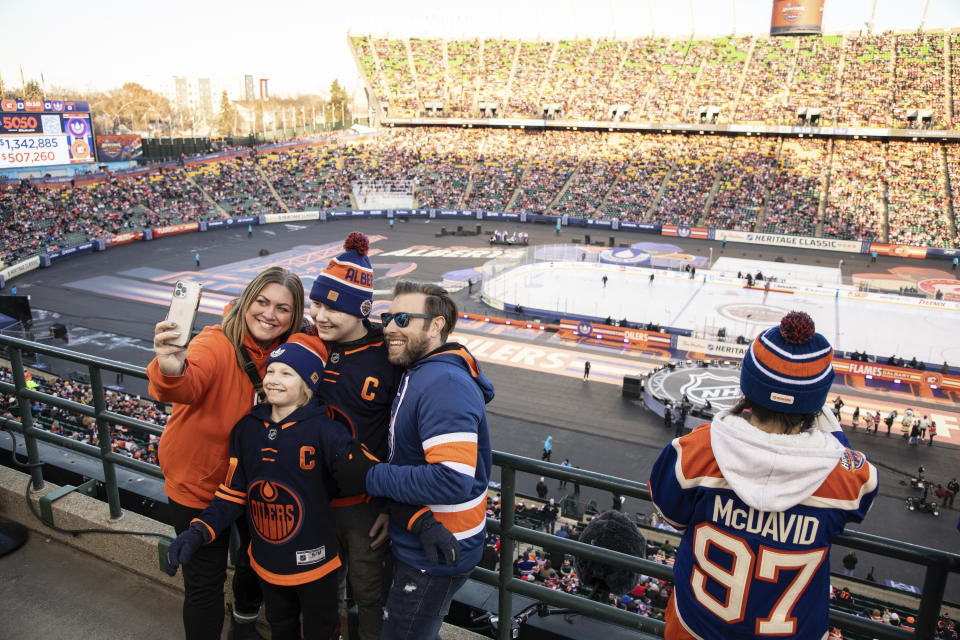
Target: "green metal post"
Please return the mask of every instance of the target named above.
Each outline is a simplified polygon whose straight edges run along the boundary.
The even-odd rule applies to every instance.
[[[514,551],[514,540],[512,536],[512,529],[514,525],[514,516],[516,481],[516,473],[514,468],[504,465],[501,469],[501,529],[500,564],[498,598],[498,613],[499,621],[498,640],[511,640],[512,620],[512,594],[508,589],[508,584],[512,576],[512,571]]]
[[[20,412],[21,426],[27,452],[28,461],[31,466],[30,471],[34,492],[44,489],[44,481],[42,469],[39,465],[39,454],[36,440],[30,433],[34,425],[31,407],[29,400],[19,396],[20,392],[27,388],[21,350],[10,345],[9,351],[13,378],[18,397],[18,403]]]
[[[916,638],[933,638],[935,634],[943,601],[948,574],[947,568],[939,564],[927,565],[918,614],[916,633]]]
[[[102,370],[91,362],[88,367],[92,387],[94,408],[96,412],[96,423],[99,446],[102,456],[105,484],[111,519],[116,520],[122,517],[123,513],[120,503],[115,464],[109,460],[109,455],[112,451],[112,440],[111,425],[103,418],[103,414],[107,411],[104,386],[102,380]]]

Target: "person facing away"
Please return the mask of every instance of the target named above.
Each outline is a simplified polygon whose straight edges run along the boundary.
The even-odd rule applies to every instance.
[[[542,461],[551,461],[552,451],[552,436],[548,435],[545,440],[543,446]]]
[[[791,312],[751,343],[739,375],[742,397],[732,410],[719,412],[712,421],[669,443],[654,465],[649,482],[652,501],[664,520],[683,532],[674,569],[678,579],[665,616],[667,639],[718,638],[737,640],[769,636],[796,639],[822,638],[828,631],[830,544],[848,522],[862,521],[877,494],[877,469],[859,452],[851,450],[833,413],[822,410],[835,375],[831,363],[834,350],[823,336],[816,333],[813,320],[804,312]]]

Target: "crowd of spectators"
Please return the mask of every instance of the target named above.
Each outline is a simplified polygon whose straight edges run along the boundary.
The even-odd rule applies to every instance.
[[[407,40],[393,39],[371,40],[376,50],[376,57],[379,62],[379,69],[390,92],[389,108],[389,115],[395,117],[408,117],[418,115],[420,108],[419,98],[411,67],[412,60],[407,47]]]
[[[952,89],[952,95],[957,97],[960,90],[960,64],[951,64],[951,76],[950,81]],[[950,38],[950,52],[952,61],[960,61],[960,33],[954,33]],[[960,108],[954,106],[951,126],[955,129],[960,127]],[[954,105],[960,102],[954,97]]]
[[[476,110],[477,83],[482,40],[454,40],[446,41],[448,83],[447,98],[445,109],[447,115],[455,117],[466,117],[474,115]]]
[[[812,108],[821,108],[820,125],[835,126],[835,115],[833,107],[839,95],[837,74],[842,52],[842,40],[840,36],[825,36],[821,38],[799,38],[795,67],[792,76],[786,108],[782,115],[784,123],[795,122],[797,109]]]
[[[52,405],[35,401],[30,405],[35,425],[49,430],[53,433],[95,446],[99,444],[98,428],[93,418],[76,414]],[[114,452],[148,463],[157,464],[157,447],[160,437],[130,428],[113,425],[111,429],[111,445]],[[154,402],[118,390],[106,389],[105,396],[107,410],[154,424],[161,427],[166,425],[168,414]],[[27,385],[34,390],[86,405],[93,406],[93,392],[88,384],[49,376],[33,375],[27,371]],[[19,420],[19,412],[16,397],[0,393],[0,415]],[[9,368],[0,367],[0,379],[12,383],[12,374]]]
[[[845,54],[845,62],[841,78],[841,89],[837,119],[840,124],[852,126],[871,127],[888,127],[892,99],[891,92],[892,72],[891,67],[893,40],[889,34],[877,34],[848,39]]]
[[[776,170],[772,175],[769,187],[769,195],[762,223],[762,232],[811,236],[815,233],[826,158],[826,141],[813,139],[785,139],[781,144]]]
[[[419,115],[425,101],[443,101],[445,108],[434,115],[477,116],[480,102],[498,104],[500,117],[542,117],[542,107],[557,105],[563,117],[578,119],[626,119],[643,122],[698,122],[702,106],[719,109],[719,122],[795,124],[798,109],[819,108],[821,125],[862,126],[907,126],[906,117],[913,110],[930,110],[934,127],[950,127],[945,108],[948,81],[960,88],[960,65],[954,64],[953,78],[945,79],[944,48],[960,49],[960,38],[939,33],[856,34],[801,37],[719,37],[708,40],[644,37],[623,41],[605,39],[537,40],[441,40],[352,37],[361,63],[379,99],[390,106],[390,115]],[[611,116],[612,106],[626,105],[630,113]],[[953,125],[960,123],[960,109],[955,110]]]
[[[485,128],[390,128],[361,141],[307,145],[238,155],[228,158],[122,176],[110,175],[84,183],[36,184],[25,181],[0,186],[0,261],[5,265],[54,248],[140,229],[218,217],[357,206],[350,186],[356,182],[409,181],[415,185],[413,205],[426,208],[522,211],[799,235],[886,241],[896,244],[947,247],[960,245],[960,237],[943,195],[948,192],[955,210],[960,204],[960,151],[942,143],[668,134],[555,130],[531,131]],[[829,186],[822,219],[818,216],[828,175]]]
[[[719,180],[712,204],[701,221],[703,226],[746,231],[752,231],[760,217],[763,206],[768,196],[768,190],[775,167],[776,141],[768,138],[746,136],[732,139],[730,151],[722,156],[717,168]]]
[[[428,102],[447,102],[447,88],[448,84],[446,76],[447,65],[445,63],[443,52],[443,41],[438,39],[426,39],[410,38],[410,51],[415,65],[417,93],[424,104]]]
[[[888,142],[886,177],[888,188],[889,238],[899,244],[949,247],[956,239],[956,228],[951,225],[945,210],[944,193],[944,178],[941,164],[940,149],[935,145],[915,145],[903,142]]]
[[[257,215],[276,212],[279,204],[273,196],[260,168],[261,158],[256,154],[243,154],[219,162],[199,164],[188,169],[188,175],[230,216]],[[270,166],[269,159],[263,159],[263,164]]]
[[[914,110],[923,110],[932,111],[932,125],[938,129],[946,125],[944,106],[945,99],[944,64],[944,34],[919,34],[900,34],[896,38],[896,64],[894,70],[892,104],[893,126],[906,127],[908,115]]]
[[[947,158],[947,169],[951,188],[949,194],[953,207],[955,222],[960,211],[960,148],[956,145],[949,145],[945,147]],[[953,246],[960,246],[960,226],[956,230],[956,234],[953,239]]]
[[[700,136],[687,138],[682,151],[675,159],[674,172],[666,178],[666,186],[658,205],[652,216],[659,223],[695,226],[703,215],[705,206],[715,180],[717,164],[725,154],[725,141],[717,136]]]
[[[886,151],[886,146],[883,142],[871,141],[855,142],[847,140],[836,140],[833,144],[829,191],[824,222],[824,236],[845,239],[859,239],[883,241],[884,221],[886,217],[884,206],[883,181]]]
[[[155,226],[203,219],[216,215],[204,201],[200,192],[186,177],[182,170],[175,168],[145,172],[134,176],[120,177],[110,176],[88,184],[72,182],[59,186],[37,185],[24,181],[0,189],[0,264],[10,264],[28,256],[60,247],[85,241],[93,237],[102,237]]]
[[[755,40],[752,36],[739,38],[719,37],[706,42],[713,48],[703,60],[698,82],[694,86],[692,96],[688,101],[684,116],[684,121],[698,121],[699,111],[701,107],[711,107],[719,109],[719,121],[728,121],[735,110],[741,76],[748,58],[750,49]]]
[[[745,80],[734,119],[738,122],[778,123],[786,105],[787,81],[797,40],[794,36],[783,38],[765,38],[757,41],[751,62],[745,73]]]

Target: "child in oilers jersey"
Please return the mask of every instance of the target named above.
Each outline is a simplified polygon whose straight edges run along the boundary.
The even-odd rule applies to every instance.
[[[323,377],[325,352],[317,351],[307,336],[297,335],[270,354],[263,382],[267,402],[257,406],[236,424],[231,434],[229,465],[226,478],[219,487],[212,502],[170,546],[166,557],[168,574],[174,575],[179,564],[187,564],[195,551],[227,529],[245,511],[252,534],[250,549],[251,564],[261,581],[268,620],[273,640],[308,639],[325,640],[338,637],[337,582],[335,570],[341,565],[328,495],[334,484],[329,469],[337,455],[363,454],[353,441],[347,426],[333,421],[324,405],[311,401]],[[410,529],[446,559],[456,554],[459,547],[455,538],[435,520],[428,508],[392,503],[389,513],[406,520]]]
[[[675,589],[667,610],[666,639],[827,638],[828,630],[829,548],[847,522],[861,522],[877,494],[877,471],[860,452],[851,450],[832,412],[822,410],[834,376],[832,365],[833,349],[805,312],[791,312],[777,325],[755,338],[743,360],[740,381],[743,397],[732,410],[720,412],[712,421],[671,442],[654,464],[649,484],[652,500],[664,519],[684,532],[674,565]]]

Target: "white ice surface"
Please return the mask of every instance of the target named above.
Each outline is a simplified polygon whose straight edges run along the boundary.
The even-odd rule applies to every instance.
[[[930,362],[960,362],[960,310],[921,307],[917,299],[901,296],[897,301],[836,298],[834,288],[825,286],[815,293],[785,293],[748,289],[741,284],[726,282],[704,282],[700,274],[693,280],[685,273],[591,264],[555,262],[531,265],[507,272],[484,284],[485,295],[505,302],[507,306],[519,304],[526,310],[540,309],[599,318],[627,319],[632,322],[648,322],[694,330],[698,334],[715,335],[717,328],[725,327],[729,339],[741,334],[750,337],[775,324],[790,310],[803,310],[813,317],[817,329],[840,351],[862,350],[884,357],[894,354],[908,360],[913,357]],[[602,283],[602,275],[609,277],[605,288]],[[649,273],[656,274],[652,283],[649,279]]]

